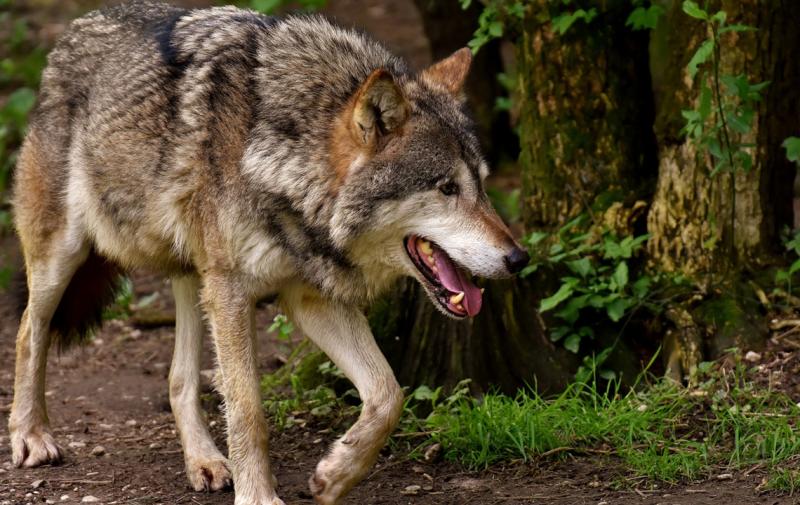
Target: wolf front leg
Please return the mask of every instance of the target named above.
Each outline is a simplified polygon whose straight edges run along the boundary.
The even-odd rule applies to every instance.
[[[225,401],[228,436],[228,454],[234,482],[235,494],[235,505],[285,505],[277,496],[268,456],[268,431],[261,403],[254,334],[254,300],[238,282],[226,274],[205,274],[203,280],[203,301],[210,320],[221,376],[221,389]]]
[[[334,443],[328,455],[320,461],[309,483],[312,492],[319,505],[335,505],[340,503],[344,495],[363,478],[374,463],[380,450],[395,427],[402,411],[404,397],[391,369],[376,343],[365,316],[357,308],[326,300],[314,292],[300,287],[296,287],[281,295],[285,308],[294,322],[318,345],[355,385],[363,402],[362,411],[358,420],[345,435]]]

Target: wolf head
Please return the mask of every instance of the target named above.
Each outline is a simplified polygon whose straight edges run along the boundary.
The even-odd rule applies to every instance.
[[[340,181],[338,215],[344,225],[348,215],[370,215],[369,225],[355,232],[342,225],[338,231],[360,237],[350,251],[356,262],[415,277],[425,289],[436,306],[449,317],[460,318],[477,315],[482,303],[482,292],[470,279],[471,275],[494,278],[512,275],[528,263],[528,255],[518,244],[492,207],[484,190],[484,180],[488,173],[471,120],[466,113],[462,88],[471,62],[471,51],[463,49],[414,76],[396,75],[385,69],[374,70],[352,96],[333,126],[330,145],[331,163]]]

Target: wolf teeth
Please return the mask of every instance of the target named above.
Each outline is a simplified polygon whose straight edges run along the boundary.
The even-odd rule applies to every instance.
[[[433,252],[432,248],[429,242],[424,240],[421,240],[419,246],[420,251],[429,256],[431,256]]]
[[[465,296],[465,292],[459,292],[459,293],[450,297],[450,303],[454,305],[458,305],[463,300]]]
[[[428,255],[427,258],[428,262],[432,265],[435,265],[435,259],[432,255]]]

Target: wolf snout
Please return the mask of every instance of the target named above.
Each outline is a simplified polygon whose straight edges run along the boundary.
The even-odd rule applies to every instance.
[[[510,253],[504,256],[504,262],[510,274],[515,274],[521,271],[530,261],[530,256],[527,251],[515,246]]]

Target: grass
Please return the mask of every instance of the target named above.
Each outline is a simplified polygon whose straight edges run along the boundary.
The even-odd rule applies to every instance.
[[[800,453],[800,432],[795,423],[800,409],[783,393],[763,389],[747,379],[747,369],[740,362],[731,371],[718,366],[704,373],[696,387],[685,388],[663,379],[622,394],[614,385],[600,391],[594,382],[575,383],[557,398],[546,399],[533,392],[523,391],[513,398],[493,393],[480,399],[462,398],[445,408],[437,407],[425,421],[432,441],[442,444],[447,458],[473,469],[482,469],[501,462],[527,461],[549,455],[567,453],[601,453],[619,457],[631,473],[667,482],[704,477],[723,468],[732,470],[760,464],[778,471],[781,464]],[[797,474],[792,474],[792,486],[799,480]]]
[[[800,408],[785,394],[754,382],[751,372],[742,361],[735,361],[733,365],[704,363],[691,388],[683,387],[665,379],[642,381],[633,389],[623,392],[613,380],[601,389],[595,379],[574,383],[556,398],[546,398],[530,390],[520,391],[514,398],[497,393],[475,398],[470,395],[467,382],[461,383],[450,395],[423,386],[408,394],[404,414],[392,443],[395,449],[412,448],[411,457],[419,456],[433,443],[441,444],[445,458],[477,471],[494,465],[524,462],[571,453],[578,455],[600,454],[617,459],[630,474],[668,483],[706,478],[717,474],[758,466],[768,473],[767,488],[792,493],[800,487],[800,472],[795,468],[800,452],[800,432],[795,421],[800,415]],[[286,381],[290,384],[290,397],[273,394],[264,404],[280,428],[305,424],[304,420],[322,416],[337,416],[339,428],[346,428],[355,418],[354,401],[344,402],[334,394],[330,378],[342,379],[328,361],[313,365],[328,379],[316,387],[303,386],[293,372],[277,381],[265,377],[264,386]]]

